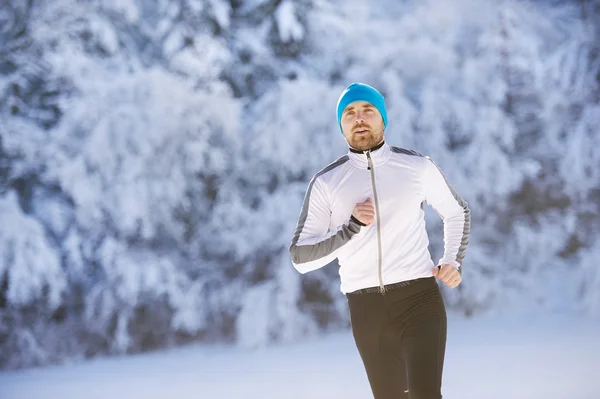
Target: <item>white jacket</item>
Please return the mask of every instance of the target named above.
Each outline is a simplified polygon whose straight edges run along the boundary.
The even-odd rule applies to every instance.
[[[469,239],[470,225],[470,211],[466,202],[458,195],[432,160],[413,151],[390,146],[384,143],[377,148],[363,153],[352,150],[316,174],[308,186],[295,233],[290,246],[290,254],[294,267],[302,274],[325,266],[337,258],[340,266],[341,292],[346,293],[369,287],[379,287],[383,290],[383,285],[425,277],[431,277],[434,264],[429,253],[423,206],[425,201],[438,212],[444,223],[444,254],[437,264],[448,263],[460,270]],[[373,201],[375,209],[375,222],[368,226],[364,226],[351,216],[356,204],[370,197]]]

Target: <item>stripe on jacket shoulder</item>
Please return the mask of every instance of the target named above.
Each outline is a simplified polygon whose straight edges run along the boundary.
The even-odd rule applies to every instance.
[[[406,149],[398,147],[392,146],[391,145],[391,150],[395,153],[397,153],[414,156],[423,157],[425,157],[423,155],[418,152],[414,150]]]
[[[343,164],[347,161],[349,160],[349,156],[347,154],[342,156],[335,161],[330,164],[322,169],[313,176],[313,180],[322,175],[330,171]]]

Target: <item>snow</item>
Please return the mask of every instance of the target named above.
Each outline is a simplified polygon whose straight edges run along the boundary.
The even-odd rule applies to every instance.
[[[154,353],[119,358],[101,359],[41,369],[0,373],[0,397],[4,399],[41,399],[50,398],[77,399],[84,397],[91,399],[118,398],[144,399],[161,398],[184,399],[192,398],[239,399],[259,398],[264,399],[324,399],[333,398],[364,399],[372,396],[350,331],[344,330],[323,336],[270,347],[251,350],[217,345],[195,345]],[[516,317],[464,319],[449,314],[449,330],[442,392],[445,399],[595,399],[600,397],[600,388],[597,384],[597,361],[600,356],[600,322],[567,315],[545,315],[533,319]]]
[[[278,7],[275,14],[280,38],[283,42],[287,42],[293,40],[297,41],[302,39],[304,34],[304,28],[298,20],[295,14],[295,8],[293,3],[289,0],[284,0]]]
[[[214,0],[209,0],[211,7],[212,7],[215,18],[219,25],[223,29],[228,29],[230,22],[230,18],[231,6],[226,2]]]
[[[3,292],[4,300],[20,305],[28,303],[33,298],[43,298],[49,307],[55,308],[60,305],[61,296],[64,292],[67,284],[65,275],[61,269],[60,262],[55,252],[44,236],[44,230],[39,221],[20,212],[17,197],[14,192],[9,192],[5,197],[0,196],[0,220],[5,224],[14,228],[0,229],[0,259],[11,259],[14,266],[10,268],[6,267],[8,263],[0,262],[0,275],[6,276],[11,282],[7,290]],[[44,295],[43,287],[50,287],[49,292]],[[15,229],[16,226],[20,226],[19,230]]]
[[[135,23],[139,22],[140,18],[140,11],[137,5],[135,0],[103,0],[102,3],[103,6],[108,9],[112,9],[120,13],[127,21],[131,23]]]
[[[335,119],[335,102],[345,86],[355,80],[372,84],[384,93],[390,121],[386,134],[387,143],[430,155],[472,210],[472,231],[464,267],[464,283],[459,290],[444,290],[445,299],[456,311],[502,315],[519,312],[581,311],[600,317],[599,221],[600,139],[598,32],[600,13],[584,2],[444,0],[331,1],[319,0],[161,0],[156,2],[107,0],[30,2],[11,0],[0,11],[0,160],[0,295],[0,322],[0,367],[36,366],[95,353],[127,353],[176,343],[180,339],[230,339],[246,348],[263,348],[272,342],[293,342],[348,323],[335,265],[301,276],[293,270],[287,250],[310,177],[348,150]],[[439,259],[443,244],[440,217],[427,212],[432,258]]]

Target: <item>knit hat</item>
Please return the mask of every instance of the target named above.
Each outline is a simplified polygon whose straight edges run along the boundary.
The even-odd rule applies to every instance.
[[[344,110],[350,103],[357,101],[365,101],[375,106],[383,118],[384,128],[387,127],[387,114],[383,95],[374,88],[368,85],[361,83],[353,83],[343,91],[337,103],[337,116],[338,124],[341,131],[341,117]]]

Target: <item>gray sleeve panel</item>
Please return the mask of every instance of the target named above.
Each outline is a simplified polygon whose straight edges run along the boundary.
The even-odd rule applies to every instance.
[[[296,229],[289,249],[291,257],[294,263],[298,264],[316,260],[324,257],[330,254],[348,242],[353,235],[357,234],[362,226],[351,220],[347,225],[343,225],[340,230],[333,235],[320,242],[310,245],[304,245],[298,246],[297,243],[304,227],[308,214],[312,190],[315,182],[318,177],[349,161],[349,157],[345,155],[316,174],[312,179],[308,187],[304,200]]]
[[[461,240],[461,244],[458,252],[456,256],[456,261],[462,265],[464,259],[466,254],[466,250],[469,243],[471,221],[470,216],[470,210],[467,203],[462,199],[451,185],[447,183],[450,190],[460,206],[464,209],[464,218],[463,235]]]
[[[416,151],[392,146],[391,148],[392,152],[397,153],[408,155],[415,156],[423,157],[424,156]]]
[[[336,250],[340,248],[345,244],[356,234],[360,232],[361,226],[353,221],[349,221],[348,225],[343,225],[337,233],[322,241],[311,245],[303,245],[299,246],[293,241],[290,247],[290,254],[294,263],[296,264],[300,264],[320,259],[332,253]]]
[[[471,221],[470,214],[470,210],[467,204],[456,191],[446,178],[444,174],[434,161],[427,157],[426,158],[430,161],[437,167],[444,179],[450,191],[457,202],[464,210],[464,220],[463,233],[460,246],[458,252],[456,256],[456,261],[462,265],[464,258],[466,254],[466,250],[469,243]],[[462,267],[460,270],[462,271]]]

